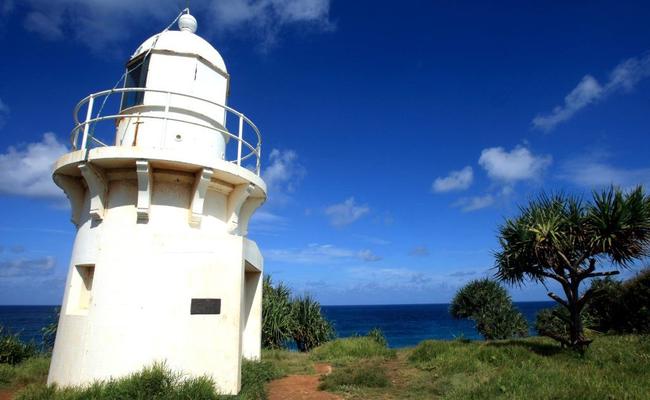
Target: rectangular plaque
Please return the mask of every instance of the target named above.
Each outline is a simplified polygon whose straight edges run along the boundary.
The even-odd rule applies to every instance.
[[[220,314],[221,303],[221,299],[215,298],[193,298],[191,301],[191,315],[211,315]]]

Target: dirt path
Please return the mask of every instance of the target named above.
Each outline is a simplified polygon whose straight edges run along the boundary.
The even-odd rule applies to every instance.
[[[0,389],[0,400],[12,400],[17,390],[18,389]]]
[[[327,364],[315,364],[316,375],[291,375],[281,379],[275,380],[269,383],[267,387],[269,400],[342,400],[342,398],[331,393],[318,390],[320,376],[329,374],[332,370],[331,366]]]

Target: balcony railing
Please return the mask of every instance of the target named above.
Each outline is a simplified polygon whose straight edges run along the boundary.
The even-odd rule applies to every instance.
[[[247,117],[233,108],[198,97],[186,94],[168,91],[145,88],[120,88],[93,93],[82,100],[74,108],[73,115],[75,126],[71,133],[72,149],[77,150],[100,146],[110,146],[104,138],[107,133],[97,129],[99,123],[112,120],[116,123],[109,130],[109,134],[115,136],[115,128],[120,121],[127,119],[152,119],[163,120],[166,127],[167,121],[188,124],[213,131],[217,134],[222,134],[232,139],[226,145],[224,156],[227,161],[253,169],[258,176],[260,175],[261,153],[261,134],[255,124]],[[181,118],[182,114],[173,102],[173,98],[183,98],[223,110],[223,127],[203,123]],[[122,95],[130,92],[158,93],[165,96],[166,100],[165,104],[155,104],[156,107],[165,106],[163,111],[152,113],[142,113],[136,112],[130,113],[128,109],[120,112]],[[233,134],[228,128],[229,113],[235,116],[237,125]],[[111,108],[117,108],[118,112],[101,115],[107,106]],[[81,121],[80,114],[85,109],[85,118]],[[236,142],[236,148],[229,145]],[[101,105],[97,111],[97,106],[101,101]],[[220,118],[211,118],[217,122]],[[249,141],[244,137],[253,137]]]

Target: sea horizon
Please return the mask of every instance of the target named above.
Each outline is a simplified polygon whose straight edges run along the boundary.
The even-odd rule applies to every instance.
[[[321,305],[324,316],[334,325],[337,336],[341,338],[367,334],[371,330],[377,328],[381,330],[392,348],[400,348],[414,346],[426,339],[447,340],[462,339],[483,340],[476,330],[473,321],[453,319],[449,313],[449,303],[414,303],[410,304],[326,305]],[[23,340],[40,343],[42,339],[42,329],[56,320],[58,305],[0,305],[0,323],[12,332],[18,333]],[[539,310],[555,305],[554,301],[525,301],[514,303],[529,323],[529,335],[537,335],[533,328],[535,316]]]

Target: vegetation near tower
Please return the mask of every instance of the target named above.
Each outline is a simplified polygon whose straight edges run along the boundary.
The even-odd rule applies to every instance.
[[[505,339],[513,337],[525,337],[528,333],[528,327],[525,318],[514,306],[510,297],[505,289],[498,283],[489,279],[473,280],[460,289],[454,297],[450,306],[450,312],[453,317],[459,319],[470,319],[475,321],[477,330],[486,340]]]
[[[521,208],[519,216],[507,220],[499,229],[500,250],[495,253],[497,276],[501,281],[519,285],[528,279],[544,284],[551,280],[559,283],[564,293],[564,298],[550,291],[548,295],[567,311],[567,334],[549,331],[544,333],[563,344],[583,353],[591,341],[585,337],[582,318],[583,311],[598,290],[596,285],[581,293],[580,286],[586,279],[611,276],[647,255],[650,242],[650,197],[646,195],[642,187],[626,192],[616,188],[610,188],[594,194],[592,202],[586,202],[577,197],[563,194],[549,196],[543,195]],[[596,270],[603,266],[610,268],[605,271]]]
[[[262,347],[269,349],[278,349],[286,347],[292,339],[300,352],[306,352],[334,338],[334,330],[330,322],[323,316],[320,305],[311,295],[305,295],[301,297],[292,298],[290,289],[281,282],[276,285],[272,283],[271,277],[267,275],[264,279],[262,313]]]

